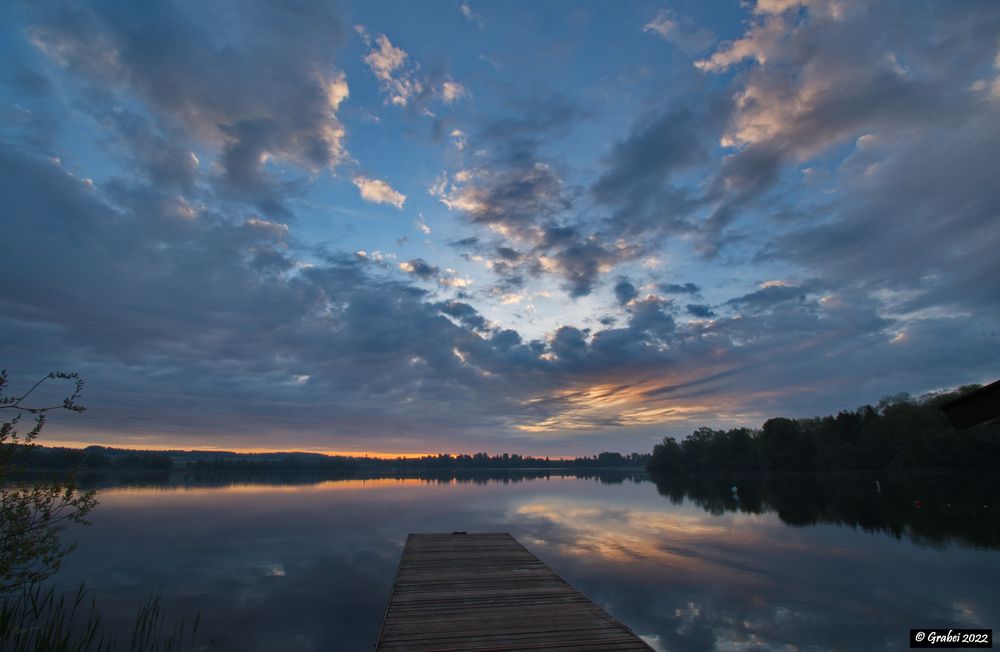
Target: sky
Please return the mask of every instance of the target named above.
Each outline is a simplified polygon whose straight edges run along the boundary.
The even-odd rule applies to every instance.
[[[529,2],[125,1],[84,2],[4,2],[0,8],[0,361],[15,393],[49,371],[76,371],[85,379],[84,414],[53,414],[41,442],[141,447],[303,450],[362,453],[499,452],[560,456],[648,450],[666,435],[681,437],[702,425],[759,427],[768,417],[828,415],[901,392],[917,394],[1000,378],[1000,2],[833,0]]]

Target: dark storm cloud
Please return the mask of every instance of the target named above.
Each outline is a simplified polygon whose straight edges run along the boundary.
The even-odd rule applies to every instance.
[[[265,166],[268,156],[285,160],[307,171],[334,165],[344,156],[342,145],[343,130],[333,113],[347,88],[333,67],[334,55],[344,36],[338,9],[330,3],[277,3],[255,2],[205,6],[156,2],[132,6],[100,1],[82,6],[64,2],[33,7],[30,34],[42,50],[90,87],[91,102],[104,106],[116,103],[117,93],[135,93],[156,118],[168,141],[202,139],[221,149],[222,171],[215,180],[221,194],[254,204],[267,215],[289,217],[284,198],[292,188],[275,180]],[[118,122],[123,137],[137,136],[135,156],[152,156],[151,169],[164,164],[159,153],[148,148],[148,129],[137,135],[134,118]]]

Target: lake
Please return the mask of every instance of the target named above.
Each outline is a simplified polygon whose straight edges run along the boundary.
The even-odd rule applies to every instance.
[[[1000,623],[1000,525],[996,481],[947,476],[876,480],[862,477],[795,477],[770,480],[721,478],[653,482],[643,474],[608,474],[586,477],[513,473],[509,474],[396,478],[347,478],[317,481],[296,477],[261,480],[222,479],[102,486],[90,527],[72,527],[64,535],[79,544],[55,578],[65,588],[85,581],[95,592],[107,626],[126,631],[137,606],[156,590],[170,618],[201,616],[199,639],[220,650],[367,650],[373,647],[407,532],[508,532],[579,590],[660,650],[813,649],[907,649],[910,627],[997,627]]]

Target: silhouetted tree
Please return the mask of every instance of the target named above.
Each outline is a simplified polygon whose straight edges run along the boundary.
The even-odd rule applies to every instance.
[[[652,454],[649,464],[649,470],[672,475],[681,473],[686,470],[681,447],[673,437],[665,437],[662,443],[655,445]]]
[[[11,419],[0,423],[0,592],[17,589],[46,578],[58,568],[63,558],[75,546],[62,543],[59,535],[68,522],[86,523],[85,516],[96,504],[94,492],[78,492],[72,473],[60,481],[42,481],[30,484],[15,481],[11,476],[15,466],[14,458],[18,451],[32,447],[45,423],[47,413],[55,408],[81,413],[85,408],[76,402],[82,392],[83,382],[75,373],[53,372],[41,379],[26,392],[18,396],[5,396],[4,391],[8,383],[6,369],[0,372],[0,410],[9,410],[15,414]],[[57,405],[28,406],[25,402],[36,389],[48,380],[69,380],[74,382],[74,390]],[[23,435],[16,430],[24,413],[34,416],[33,426]]]
[[[813,470],[814,466],[814,446],[809,433],[805,432],[797,421],[785,418],[773,418],[765,422],[759,435],[759,450],[764,468],[771,471]]]
[[[916,399],[904,393],[883,398],[876,406],[864,405],[853,411],[842,411],[835,416],[796,420],[780,417],[767,420],[759,432],[741,428],[724,431],[701,427],[681,442],[669,437],[654,447],[648,467],[651,472],[663,474],[754,471],[759,472],[810,471],[899,471],[915,469],[948,469],[986,472],[995,470],[1000,463],[1000,422],[987,423],[959,431],[954,429],[939,408],[941,404],[978,388],[973,384],[948,393],[932,394]]]

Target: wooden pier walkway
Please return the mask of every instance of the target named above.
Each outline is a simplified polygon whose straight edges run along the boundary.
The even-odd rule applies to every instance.
[[[410,534],[404,549],[376,648],[381,651],[420,651],[591,650],[614,651],[651,649],[630,630],[569,585],[507,533],[491,534]]]

